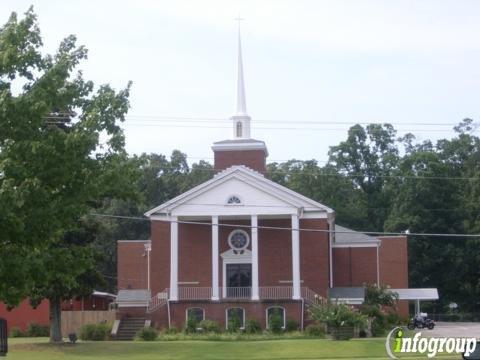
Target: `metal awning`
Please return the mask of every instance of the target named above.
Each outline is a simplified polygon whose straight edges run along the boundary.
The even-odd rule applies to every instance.
[[[438,290],[435,288],[410,288],[408,289],[391,289],[391,291],[397,293],[399,296],[399,300],[412,300],[431,301],[439,299]]]
[[[365,288],[361,287],[334,287],[329,289],[328,294],[330,300],[341,302],[354,305],[362,304],[364,302],[365,294]]]

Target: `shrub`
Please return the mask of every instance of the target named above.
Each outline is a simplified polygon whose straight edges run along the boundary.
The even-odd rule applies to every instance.
[[[192,317],[187,320],[186,325],[184,331],[187,334],[192,334],[197,332],[198,324],[198,322]]]
[[[268,318],[268,325],[269,331],[275,334],[278,334],[282,332],[284,324],[284,320],[283,317],[278,308],[275,308]]]
[[[220,326],[218,322],[211,320],[204,320],[199,323],[199,327],[205,332],[209,333],[213,333],[217,334],[221,332]]]
[[[373,337],[379,337],[384,335],[387,327],[385,319],[385,317],[375,317],[372,322],[371,325],[371,332]]]
[[[306,327],[305,331],[307,335],[317,337],[321,337],[321,338],[325,337],[325,327],[323,324],[313,323],[315,324],[311,324]]]
[[[245,328],[245,332],[248,334],[256,334],[261,332],[261,327],[260,322],[256,319],[249,319],[246,321]]]
[[[48,337],[50,332],[50,327],[47,325],[41,325],[33,322],[28,325],[26,333],[28,337]]]
[[[24,332],[18,327],[12,327],[10,331],[10,337],[15,338],[20,337],[24,337],[26,336],[25,332]]]
[[[237,315],[239,314],[235,314],[229,318],[227,326],[227,331],[231,333],[234,333],[239,331],[241,326],[241,321],[239,316]]]
[[[83,326],[80,331],[80,340],[102,341],[107,340],[111,331],[111,326],[107,324],[103,323],[101,324],[88,324]]]
[[[366,325],[366,321],[367,317],[346,304],[327,302],[327,303],[310,309],[310,315],[313,320],[327,325],[332,334],[335,339],[342,339],[351,338],[353,335],[353,329],[356,325],[363,329]]]
[[[156,340],[158,336],[158,332],[155,328],[151,327],[142,327],[144,328],[140,329],[136,335],[136,337],[144,341],[152,341]]]
[[[287,319],[286,322],[286,330],[287,332],[298,331],[299,329],[299,324],[296,320],[292,319]]]
[[[164,330],[163,331],[162,333],[167,335],[171,335],[178,334],[179,332],[177,328],[172,326],[173,327],[168,328]]]

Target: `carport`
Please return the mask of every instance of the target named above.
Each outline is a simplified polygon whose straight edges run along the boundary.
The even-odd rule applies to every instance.
[[[421,301],[434,301],[439,299],[438,290],[435,288],[418,288],[414,289],[408,288],[410,289],[391,289],[391,291],[397,293],[399,296],[399,300],[404,300],[415,301],[415,315],[419,314],[421,309],[420,304]]]

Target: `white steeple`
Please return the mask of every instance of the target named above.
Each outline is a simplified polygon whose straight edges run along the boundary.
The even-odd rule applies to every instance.
[[[246,108],[246,101],[243,68],[240,25],[241,18],[237,18],[238,24],[238,49],[237,72],[236,108],[235,113],[231,118],[233,125],[233,139],[250,139],[250,122],[251,118],[248,116]]]

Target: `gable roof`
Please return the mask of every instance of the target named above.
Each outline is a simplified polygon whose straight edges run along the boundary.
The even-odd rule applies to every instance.
[[[243,165],[237,165],[228,168],[217,174],[211,179],[191,189],[168,201],[146,212],[145,215],[149,217],[155,214],[162,214],[170,212],[174,208],[183,204],[195,197],[214,188],[220,184],[233,178],[240,179],[253,187],[258,189],[278,198],[294,207],[302,208],[306,211],[320,211],[330,213],[335,212],[328,207],[304,196],[296,192],[278,184],[266,178],[261,174]]]
[[[364,233],[358,232],[354,230],[335,224],[335,242],[338,243],[370,243],[368,242],[377,243],[381,241],[378,238],[370,236]]]

